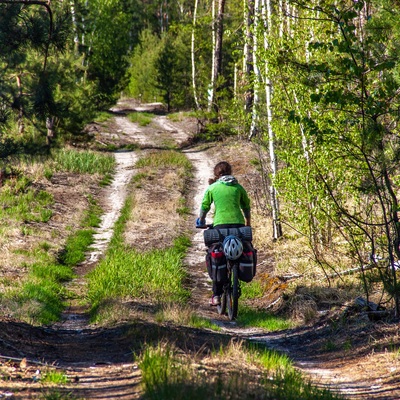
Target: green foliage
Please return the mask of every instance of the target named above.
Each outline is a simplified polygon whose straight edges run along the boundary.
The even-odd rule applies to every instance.
[[[161,38],[147,30],[142,32],[140,45],[136,47],[131,60],[131,66],[129,71],[130,81],[128,88],[129,93],[134,96],[139,98],[143,101],[158,101],[163,100],[167,104],[168,110],[172,107],[189,107],[192,103],[190,88],[190,51],[188,37],[183,26],[172,28],[163,34]]]
[[[155,64],[159,51],[161,45],[158,36],[152,33],[148,28],[142,31],[140,38],[140,42],[133,52],[131,59],[131,66],[129,69],[129,84],[127,89],[128,94],[145,102],[159,101],[161,98],[161,94],[159,90],[156,86],[156,69]]]
[[[93,49],[87,53],[88,61],[88,76],[91,81],[98,82],[99,91],[106,95],[102,98],[106,100],[108,96],[112,96],[121,88],[120,84],[124,76],[127,65],[127,61],[126,56],[130,46],[128,31],[130,31],[130,12],[124,8],[124,4],[116,0],[107,1],[95,0],[87,4],[88,12],[90,17],[87,23],[87,39]],[[102,102],[100,96],[98,103],[99,107],[107,105],[107,101]],[[114,23],[109,23],[111,19]]]
[[[157,86],[161,91],[163,95],[164,102],[167,106],[168,112],[172,108],[180,108],[192,106],[192,95],[190,89],[191,85],[190,68],[190,49],[188,40],[188,36],[182,28],[180,29],[172,29],[162,37],[160,51],[155,62]]]

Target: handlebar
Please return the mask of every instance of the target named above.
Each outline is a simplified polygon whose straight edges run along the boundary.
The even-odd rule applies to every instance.
[[[213,228],[213,224],[204,224],[206,225],[197,226],[196,224],[196,229],[211,229]]]

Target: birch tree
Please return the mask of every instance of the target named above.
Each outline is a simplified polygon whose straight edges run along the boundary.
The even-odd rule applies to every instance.
[[[215,4],[213,0],[212,13],[213,11],[213,27],[212,31],[213,43],[213,49],[211,78],[211,82],[208,100],[208,109],[209,111],[213,110],[218,112],[218,105],[215,100],[217,87],[217,82],[221,72],[222,64],[222,57],[223,31],[224,14],[225,4],[225,0],[218,0],[218,9],[215,17]]]
[[[200,106],[197,94],[196,79],[196,73],[195,52],[195,41],[196,23],[198,4],[198,0],[195,0],[194,8],[193,13],[193,24],[192,28],[191,45],[191,51],[192,83],[193,96],[196,106],[196,107],[199,111],[200,107]]]

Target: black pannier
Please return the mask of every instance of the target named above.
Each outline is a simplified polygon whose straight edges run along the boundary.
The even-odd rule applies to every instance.
[[[215,243],[211,245],[207,251],[206,258],[206,262],[208,273],[210,277],[213,281],[218,283],[222,283],[226,282],[228,277],[227,274],[227,262],[221,243]]]
[[[235,228],[209,229],[204,230],[204,242],[207,247],[214,243],[218,242],[222,242],[225,237],[229,235],[234,235],[238,237],[243,241],[252,242],[252,230],[250,226],[243,226],[245,227]]]
[[[247,282],[251,282],[256,274],[257,256],[257,250],[253,247],[251,243],[247,241],[243,241],[243,252],[239,259],[238,278],[242,281]]]

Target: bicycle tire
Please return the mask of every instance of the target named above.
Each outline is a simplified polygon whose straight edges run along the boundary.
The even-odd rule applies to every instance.
[[[238,312],[239,285],[238,276],[238,268],[237,264],[232,266],[231,277],[231,284],[228,289],[226,293],[227,307],[227,311],[229,319],[232,320],[236,319]]]
[[[237,318],[238,312],[239,287],[238,274],[238,265],[234,264],[232,267],[231,280],[232,284],[231,286],[231,290],[229,291],[228,306],[228,315],[230,320],[233,320]]]
[[[221,296],[221,302],[218,306],[217,304],[217,311],[219,315],[225,315],[226,311],[227,303],[227,297],[225,289],[223,293]]]

